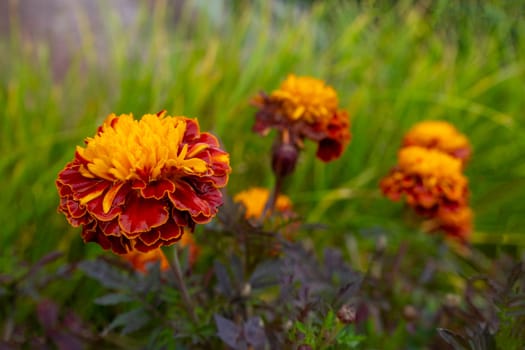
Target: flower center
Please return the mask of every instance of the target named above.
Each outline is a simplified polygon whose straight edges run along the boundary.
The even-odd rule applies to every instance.
[[[97,177],[112,181],[126,181],[138,179],[145,181],[150,181],[165,177],[174,177],[207,173],[208,167],[205,160],[192,157],[208,146],[198,143],[189,150],[187,144],[184,139],[187,128],[186,117],[166,117],[149,114],[138,120],[133,119],[133,116],[124,114],[118,117],[112,113],[101,127],[95,137],[86,139],[86,147],[77,147],[77,153],[86,163],[81,167],[80,171],[83,176],[91,178]]]
[[[297,77],[291,74],[281,85],[278,89],[271,93],[271,97],[278,100],[282,101],[285,112],[288,118],[292,120],[304,119],[306,122],[310,123],[323,120],[330,117],[337,110],[338,102],[337,92],[332,87],[325,85],[324,81],[309,77]]]

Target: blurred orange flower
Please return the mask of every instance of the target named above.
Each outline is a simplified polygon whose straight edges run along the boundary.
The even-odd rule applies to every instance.
[[[392,200],[396,201],[404,196],[408,204],[420,214],[430,216],[435,216],[439,209],[460,207],[466,205],[468,201],[468,182],[461,172],[461,164],[459,160],[437,150],[414,146],[401,148],[398,154],[398,164],[391,170],[390,174],[381,180],[380,185],[383,193]]]
[[[252,103],[258,110],[253,130],[264,136],[272,129],[277,129],[281,134],[285,135],[281,141],[285,146],[290,145],[297,149],[301,149],[306,138],[318,143],[317,157],[326,162],[339,158],[351,140],[349,115],[346,111],[339,109],[337,93],[333,88],[327,85],[321,80],[310,77],[298,77],[290,74],[282,83],[280,87],[269,94],[261,93],[252,99]],[[289,168],[293,169],[293,163]]]
[[[156,248],[158,249],[151,250],[145,253],[137,251],[132,251],[126,254],[122,255],[122,258],[130,263],[133,267],[136,270],[144,273],[147,272],[147,265],[155,263],[160,260],[160,267],[161,271],[165,271],[169,269],[169,264],[164,254],[160,248]]]
[[[472,231],[473,213],[470,207],[466,206],[462,206],[455,208],[450,208],[444,207],[439,210],[436,216],[437,220],[438,228],[443,231],[449,236],[457,238],[462,241],[467,241]]]
[[[268,189],[258,187],[254,187],[238,193],[234,198],[234,202],[238,203],[242,203],[245,208],[245,217],[248,219],[258,219],[262,215],[270,194]],[[276,202],[275,209],[282,214],[292,214],[292,202],[286,195],[278,194]]]
[[[230,171],[229,156],[219,145],[218,139],[208,133],[200,132],[198,122],[185,117],[170,117],[163,111],[156,115],[148,114],[136,121],[132,115],[109,115],[94,137],[85,139],[86,147],[77,147],[74,159],[58,175],[56,184],[60,197],[59,211],[63,213],[72,226],[83,226],[82,235],[85,242],[96,242],[105,248],[122,255],[132,251],[148,252],[180,240],[185,231],[193,232],[196,224],[209,222],[216,214],[219,206],[223,203],[220,189],[226,185]]]
[[[437,149],[454,157],[460,159],[464,162],[468,160],[471,154],[471,146],[466,136],[462,134],[451,124],[445,121],[428,120],[415,124],[405,135],[402,144],[404,147],[413,146],[418,146]]]

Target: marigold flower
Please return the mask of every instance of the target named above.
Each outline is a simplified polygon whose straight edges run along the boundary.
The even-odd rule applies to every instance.
[[[445,232],[448,236],[458,238],[460,241],[467,242],[472,231],[473,221],[473,213],[470,207],[464,205],[456,208],[444,207],[439,209],[437,215],[436,215],[438,227],[437,228]]]
[[[451,124],[445,121],[428,120],[415,124],[405,135],[402,144],[404,147],[413,146],[418,146],[437,149],[463,161],[464,162],[468,160],[471,154],[471,146],[466,136],[462,134]]]
[[[317,157],[326,162],[339,158],[350,141],[350,123],[348,113],[339,109],[337,94],[333,88],[326,85],[323,81],[309,77],[297,77],[290,74],[279,88],[268,95],[263,93],[252,99],[252,104],[259,109],[256,115],[256,121],[253,128],[254,131],[264,136],[272,129],[276,129],[282,134],[286,134],[287,142],[297,149],[302,148],[304,139],[309,138],[318,144]]]
[[[165,271],[169,269],[169,264],[164,254],[160,248],[159,248],[146,252],[147,253],[136,251],[130,251],[129,253],[122,255],[122,258],[127,261],[132,265],[134,269],[143,273],[147,272],[147,268],[148,264],[153,264],[160,260],[160,270]]]
[[[309,123],[320,121],[331,117],[338,107],[338,99],[336,91],[331,87],[326,85],[323,81],[310,77],[298,77],[291,74],[282,83],[280,87],[271,93],[270,98],[275,101],[280,102],[285,116],[292,120],[302,119]]]
[[[461,172],[461,162],[457,159],[439,151],[415,146],[400,149],[398,156],[398,163],[385,178],[381,180],[380,186],[384,194],[392,200],[398,201],[404,195],[408,204],[420,214],[434,217],[439,209],[452,208],[466,205],[468,196],[467,180]]]
[[[132,115],[120,115],[110,114],[94,136],[85,140],[85,147],[77,147],[74,159],[58,174],[56,184],[60,197],[59,211],[63,213],[72,226],[83,226],[82,235],[85,242],[96,242],[106,249],[110,249],[116,253],[123,254],[136,250],[146,252],[174,243],[180,239],[185,232],[193,232],[195,224],[208,222],[216,215],[218,208],[223,202],[220,189],[226,185],[230,171],[229,156],[219,145],[217,138],[207,132],[201,132],[197,121],[182,116],[176,117],[167,116],[163,110],[156,115],[148,114],[136,121]]]
[[[234,198],[234,202],[243,204],[246,210],[244,215],[248,219],[258,219],[262,215],[270,194],[268,189],[258,187],[254,187],[247,190],[237,193]],[[292,203],[289,197],[280,193],[276,198],[275,209],[281,213],[292,213]]]

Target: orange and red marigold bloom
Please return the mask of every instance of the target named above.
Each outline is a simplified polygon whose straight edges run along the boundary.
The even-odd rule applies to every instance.
[[[470,157],[471,153],[471,146],[466,136],[462,134],[451,124],[445,121],[428,120],[415,124],[405,135],[402,144],[403,147],[414,146],[418,146],[440,150],[441,151],[461,160],[464,164]]]
[[[381,190],[390,199],[396,201],[405,197],[407,204],[419,214],[425,217],[435,219],[434,228],[443,230],[450,235],[465,237],[471,230],[472,213],[468,207],[468,181],[462,173],[462,164],[460,160],[438,150],[425,148],[417,146],[409,146],[401,149],[398,154],[398,163],[380,183]]]
[[[220,189],[226,185],[230,171],[229,156],[220,146],[217,138],[207,132],[201,132],[197,121],[189,118],[167,116],[164,111],[156,115],[148,114],[136,121],[132,115],[110,115],[98,129],[96,135],[85,140],[85,147],[77,147],[74,159],[59,173],[56,183],[60,198],[59,210],[74,227],[83,226],[82,235],[85,242],[97,242],[105,249],[110,249],[116,253],[123,254],[136,250],[146,252],[177,242],[185,232],[192,232],[196,224],[209,222],[216,214],[219,206],[223,203]]]
[[[338,107],[339,102],[336,91],[322,81],[311,77],[298,77],[290,74],[282,83],[278,89],[269,94],[261,93],[252,99],[252,104],[257,107],[256,120],[253,130],[262,135],[266,135],[270,129],[275,129],[286,135],[282,142],[292,145],[298,149],[302,147],[305,138],[311,139],[318,144],[317,157],[326,162],[339,158],[350,141],[351,135],[349,130],[350,124],[348,113]]]

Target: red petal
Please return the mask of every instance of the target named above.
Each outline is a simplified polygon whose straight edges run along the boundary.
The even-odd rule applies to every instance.
[[[110,236],[121,237],[122,235],[119,224],[117,219],[109,221],[106,222],[102,221],[98,223],[98,225],[103,233],[108,236]]]
[[[122,182],[118,182],[120,183],[113,184],[108,190],[105,194],[102,203],[104,212],[106,213],[110,211],[111,207],[118,206],[124,203],[127,195],[130,189],[129,184]]]
[[[343,149],[343,145],[335,139],[326,138],[319,141],[318,145],[318,149],[316,154],[318,158],[325,162],[329,162],[330,161],[339,158],[342,153]]]
[[[77,218],[77,219],[85,215],[86,213],[86,207],[82,205],[81,205],[76,201],[72,199],[67,199],[65,204],[68,212],[72,218]]]
[[[200,131],[199,125],[197,121],[192,119],[187,119],[186,117],[186,126],[185,135],[184,133],[183,141],[188,142],[188,143],[192,141],[199,135]]]
[[[174,191],[175,189],[175,184],[171,181],[163,179],[156,181],[150,182],[145,188],[141,189],[141,193],[144,198],[149,198],[162,199],[165,195]]]
[[[109,221],[114,219],[121,213],[122,209],[120,206],[115,206],[111,207],[107,214],[103,209],[103,203],[104,197],[103,196],[95,198],[86,204],[87,210],[92,216],[98,220],[105,221]]]
[[[154,245],[160,238],[160,232],[158,229],[154,229],[147,232],[141,233],[138,237],[137,239],[143,242],[145,245],[150,246]]]
[[[211,215],[209,204],[207,202],[200,198],[192,187],[185,182],[179,181],[181,182],[177,182],[175,192],[169,194],[169,197],[174,206],[178,209],[182,211],[188,211],[192,217],[200,214],[205,212],[205,215]]]
[[[134,238],[137,233],[146,232],[153,228],[158,227],[166,223],[169,217],[169,212],[164,202],[152,199],[148,199],[142,198],[135,194],[130,194],[127,199],[127,203],[119,217],[119,223],[124,235],[130,238]]]
[[[90,179],[81,175],[79,171],[80,165],[77,163],[69,163],[64,170],[59,173],[57,181],[61,183],[65,186],[69,186],[75,199],[86,202],[101,195],[107,187],[108,187],[112,184],[108,181],[99,179]]]
[[[162,246],[164,242],[161,240],[156,241],[153,245],[149,246],[140,240],[136,240],[134,247],[134,249],[140,251],[138,252],[147,253],[158,248]]]
[[[157,229],[160,233],[160,238],[164,241],[175,241],[179,239],[181,239],[180,238],[184,232],[184,226],[180,226],[176,224],[171,220],[168,223]]]

